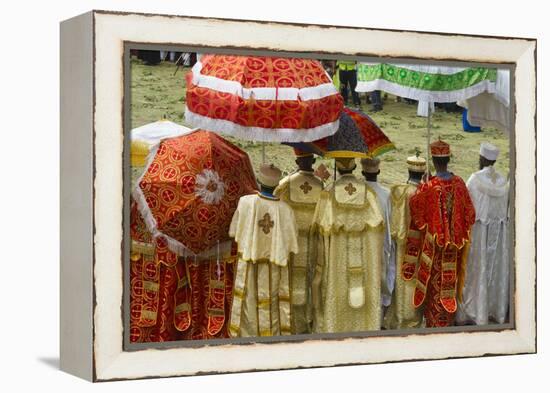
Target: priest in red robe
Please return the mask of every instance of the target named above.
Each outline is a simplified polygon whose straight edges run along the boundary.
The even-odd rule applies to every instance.
[[[465,183],[461,178],[448,171],[447,167],[451,156],[450,146],[440,139],[430,145],[433,162],[436,172],[436,176],[428,176],[411,198],[410,205],[412,225],[417,230],[409,230],[406,249],[407,256],[402,267],[402,275],[405,280],[416,279],[416,285],[412,301],[415,307],[424,306],[424,318],[427,327],[443,327],[453,325],[457,304],[457,299],[462,289],[466,267],[467,250],[470,240],[470,230],[475,221],[475,210]]]

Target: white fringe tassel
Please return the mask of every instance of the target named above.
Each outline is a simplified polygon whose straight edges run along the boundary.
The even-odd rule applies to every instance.
[[[265,142],[311,142],[334,134],[339,129],[339,119],[333,122],[312,128],[305,129],[275,128],[249,127],[240,125],[228,120],[210,118],[193,112],[186,106],[185,113],[185,118],[187,122],[195,127],[219,133],[230,135],[241,139]]]
[[[409,87],[390,82],[383,79],[377,79],[372,81],[366,82],[358,81],[356,88],[356,92],[369,92],[377,90],[381,90],[397,96],[420,101],[435,102],[455,102],[468,99],[484,92],[493,93],[497,90],[494,82],[488,80],[484,80],[479,83],[463,89],[451,91],[431,91]]]

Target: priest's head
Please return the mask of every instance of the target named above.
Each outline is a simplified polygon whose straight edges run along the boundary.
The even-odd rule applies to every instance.
[[[342,175],[347,174],[351,174],[356,167],[355,159],[353,158],[347,157],[343,157],[341,158],[336,158],[335,160],[336,170],[337,168],[339,174]]]
[[[295,157],[296,155],[296,161],[295,159],[296,164],[300,170],[305,171],[312,172],[313,170],[313,165],[315,162],[315,158],[313,154],[296,148],[294,150]]]
[[[499,149],[495,146],[487,142],[482,142],[480,146],[479,167],[481,169],[485,168],[485,167],[494,165],[499,154]]]
[[[415,148],[416,154],[407,158],[406,162],[409,175],[409,180],[419,183],[421,180],[424,173],[426,173],[427,166],[426,165],[426,160],[422,157],[420,157],[420,150],[417,148]]]
[[[372,181],[377,182],[377,177],[380,172],[380,159],[372,157],[361,158],[362,172],[363,175],[367,181]]]
[[[439,138],[438,140],[430,144],[430,150],[434,166],[437,172],[446,172],[448,164],[450,160],[451,154],[450,145]]]
[[[277,187],[282,176],[281,170],[272,164],[261,164],[258,174],[258,181],[260,184],[261,190],[272,194],[273,190]]]

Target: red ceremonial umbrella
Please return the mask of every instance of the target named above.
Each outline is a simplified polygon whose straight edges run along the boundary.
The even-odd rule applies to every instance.
[[[186,121],[193,126],[234,136],[243,139],[270,142],[310,142],[333,134],[338,130],[339,117],[343,107],[343,100],[319,61],[307,59],[251,56],[204,55],[187,76],[186,111]]]
[[[345,157],[353,157],[357,158],[370,157],[376,157],[384,153],[395,149],[395,146],[384,133],[380,127],[366,114],[360,111],[351,109],[346,107],[341,114],[339,130],[333,135],[313,142],[305,143],[284,143],[308,152],[332,158]]]
[[[167,139],[161,141],[153,158],[132,194],[149,232],[156,238],[163,237],[171,250],[179,255],[197,254],[210,249],[219,242],[229,240],[228,231],[231,219],[241,196],[253,193],[258,188],[248,155],[236,146],[214,133],[202,129],[189,134]]]
[[[368,147],[368,155],[372,157],[377,157],[389,151],[397,149],[394,145],[379,126],[375,123],[373,119],[365,113],[361,111],[348,108],[344,108],[344,111],[350,116],[357,126]]]

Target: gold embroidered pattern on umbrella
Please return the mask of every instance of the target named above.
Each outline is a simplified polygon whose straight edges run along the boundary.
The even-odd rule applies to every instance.
[[[248,155],[237,147],[216,134],[208,131],[199,130],[190,134],[161,141],[154,157],[133,192],[134,197],[148,229],[155,238],[161,236],[166,240],[170,249],[178,255],[194,255],[208,250],[220,242],[229,240],[227,233],[231,219],[241,196],[254,193],[257,186]]]
[[[188,75],[186,99],[186,121],[193,126],[231,135],[243,139],[270,142],[286,142],[313,141],[333,134],[338,130],[339,117],[343,107],[343,100],[320,63],[316,60],[291,58],[248,56],[204,55]]]

